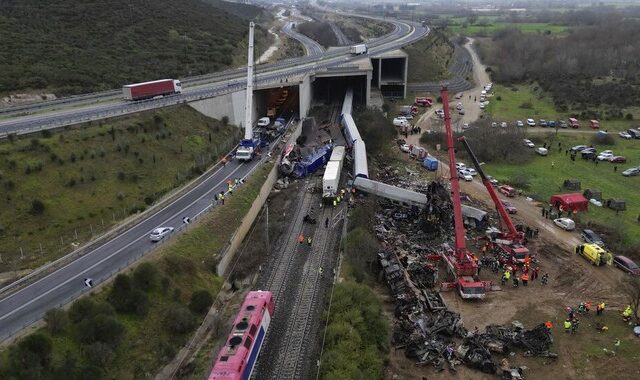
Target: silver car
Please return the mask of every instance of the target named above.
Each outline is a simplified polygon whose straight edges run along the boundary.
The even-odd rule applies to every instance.
[[[150,238],[152,242],[157,242],[161,240],[170,234],[174,229],[173,227],[160,227],[153,230],[150,235]]]
[[[625,176],[635,176],[640,174],[640,167],[633,167],[635,168],[630,168],[622,172],[622,175]]]

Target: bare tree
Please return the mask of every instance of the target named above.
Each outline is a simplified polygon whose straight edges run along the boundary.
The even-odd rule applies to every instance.
[[[640,278],[634,276],[630,276],[629,278],[625,280],[624,285],[625,294],[628,300],[628,303],[631,307],[633,311],[636,323],[640,322],[640,316],[638,308],[640,307]]]

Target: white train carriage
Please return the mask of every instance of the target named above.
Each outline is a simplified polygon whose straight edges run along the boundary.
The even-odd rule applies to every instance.
[[[362,177],[364,178],[368,178],[368,166],[366,152],[366,146],[364,142],[360,139],[355,142],[353,152],[353,162],[354,178]]]
[[[355,178],[354,182],[354,186],[359,190],[385,198],[397,203],[409,206],[424,207],[427,203],[427,198],[425,194],[420,193],[410,190],[405,189],[360,177],[361,178]]]
[[[344,128],[344,133],[346,141],[348,146],[353,146],[355,141],[363,141],[360,135],[356,125],[350,113],[343,116],[342,124]]]
[[[349,88],[346,92],[342,108],[341,116],[343,116],[346,114],[350,114],[352,113],[353,93],[353,89]]]

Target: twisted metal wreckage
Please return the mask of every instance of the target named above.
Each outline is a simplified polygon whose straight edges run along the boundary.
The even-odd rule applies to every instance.
[[[465,328],[460,314],[449,310],[438,290],[438,274],[439,250],[448,249],[453,223],[452,203],[449,189],[442,182],[434,181],[426,185],[402,180],[388,171],[382,174],[384,183],[401,183],[405,187],[426,194],[428,201],[427,207],[407,209],[379,198],[380,211],[376,215],[376,235],[384,247],[377,257],[382,268],[381,273],[391,290],[395,304],[395,321],[392,341],[396,349],[404,349],[406,356],[417,361],[417,365],[422,366],[431,364],[439,371],[444,369],[445,362],[453,370],[457,364],[463,363],[486,373],[495,373],[500,369],[502,377],[508,379],[522,378],[522,368],[511,368],[505,358],[497,364],[494,355],[508,354],[513,348],[522,348],[525,356],[541,356],[554,358],[558,356],[549,351],[553,341],[551,334],[543,324],[527,330],[517,320],[510,326],[488,325],[483,332],[478,331],[470,332]]]

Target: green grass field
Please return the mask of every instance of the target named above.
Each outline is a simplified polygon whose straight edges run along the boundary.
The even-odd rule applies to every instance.
[[[451,25],[447,28],[453,33],[473,36],[476,35],[489,35],[501,29],[514,28],[518,29],[526,33],[538,33],[561,34],[566,33],[568,29],[566,26],[558,25],[554,25],[547,23],[516,23],[497,22],[487,25],[468,25],[465,29],[460,22],[458,25]]]
[[[231,126],[223,126],[219,121],[205,117],[189,107],[182,106],[158,111],[152,111],[54,133],[48,137],[36,135],[0,143],[0,197],[2,204],[0,211],[0,271],[17,268],[33,268],[73,250],[72,242],[82,243],[105,231],[124,218],[147,207],[162,195],[184,183],[233,147],[237,140],[238,128]],[[32,208],[35,200],[42,202],[44,209],[40,215]]]
[[[517,91],[513,91],[509,88],[494,83],[492,90],[493,96],[488,98],[489,104],[486,109],[486,113],[490,114],[494,120],[505,121],[510,122],[518,120],[524,121],[528,118],[533,118],[536,120],[543,118],[547,120],[553,120],[566,119],[566,115],[563,115],[557,112],[551,99],[543,93],[541,89],[534,91],[535,86],[529,85],[516,86]],[[531,108],[522,108],[524,106]]]
[[[576,178],[581,181],[582,190],[589,188],[597,188],[602,191],[604,199],[613,198],[622,198],[626,200],[627,210],[617,215],[615,211],[590,205],[589,212],[578,214],[578,220],[583,223],[592,222],[621,231],[626,245],[640,244],[639,226],[637,219],[640,214],[640,176],[632,177],[622,177],[621,172],[627,168],[640,165],[640,140],[624,140],[615,135],[615,146],[595,145],[599,152],[610,148],[615,154],[625,156],[629,163],[615,165],[605,161],[600,162],[596,166],[592,161],[582,160],[578,154],[575,162],[571,161],[565,150],[580,144],[588,145],[592,144],[590,139],[593,134],[582,133],[560,134],[556,137],[550,130],[550,134],[530,134],[530,139],[539,147],[545,142],[553,147],[547,157],[536,156],[527,166],[489,163],[486,166],[486,171],[502,182],[509,182],[517,176],[526,176],[529,180],[529,188],[524,190],[525,194],[541,200],[548,200],[551,194],[572,192],[562,188],[563,180]],[[558,141],[562,144],[561,152],[557,151]],[[613,172],[616,165],[618,172]],[[553,161],[554,167],[550,166]]]

